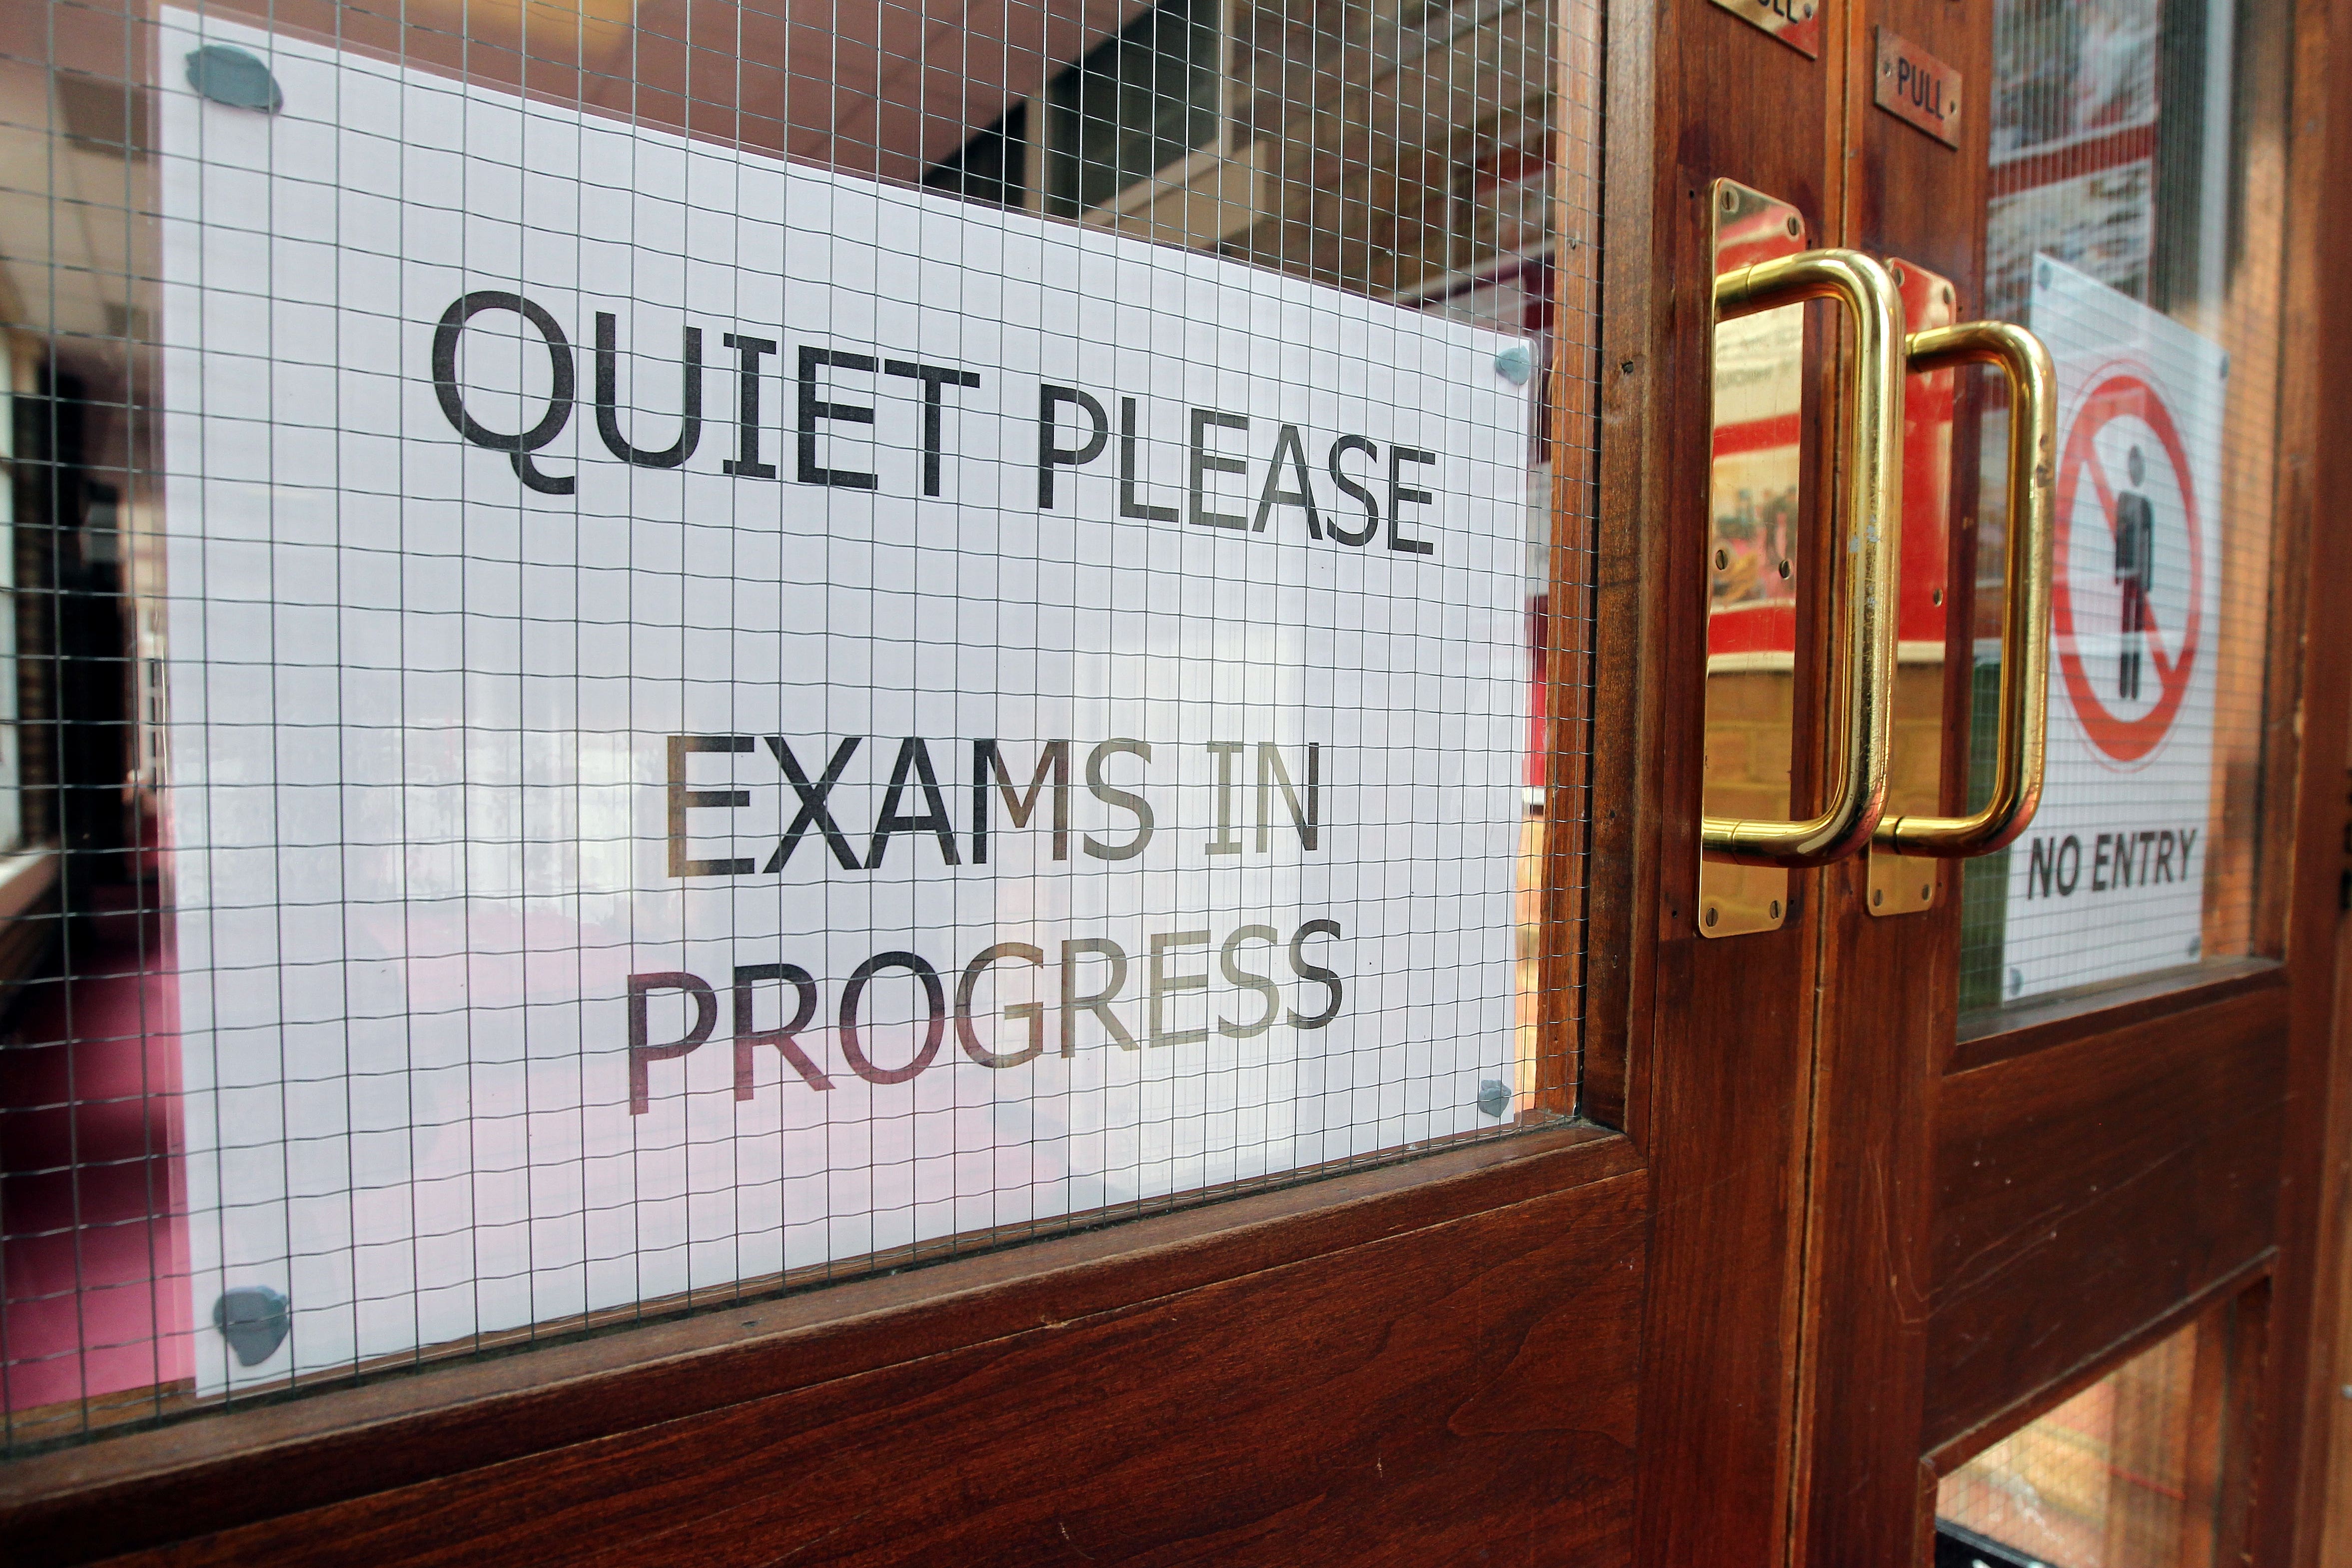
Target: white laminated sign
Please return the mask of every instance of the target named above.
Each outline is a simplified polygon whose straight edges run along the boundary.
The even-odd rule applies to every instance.
[[[2084,273],[2044,255],[2034,261],[2030,324],[2052,353],[2059,393],[2053,657],[2046,785],[2037,817],[2010,852],[2004,946],[2004,994],[2013,997],[2194,962],[2200,957],[2210,805],[2221,547],[2221,462],[2227,356],[2214,344]]]
[[[1528,397],[1495,368],[1512,339],[1202,256],[639,129],[227,23],[166,11],[162,31],[169,748],[193,1311],[205,1324],[224,1289],[266,1287],[291,1300],[289,1342],[250,1367],[208,1339],[196,1360],[205,1392],[761,1279],[955,1234],[993,1234],[1494,1125],[1528,1085],[1515,1054],[1511,895],[1528,697],[1521,577]],[[284,93],[275,115],[205,101],[181,85],[176,61],[206,44],[260,55]]]

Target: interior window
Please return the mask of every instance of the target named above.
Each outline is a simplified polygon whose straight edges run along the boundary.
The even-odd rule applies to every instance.
[[[2147,1563],[2211,1563],[2218,1515],[2226,1501],[2220,1423],[2214,1417],[2231,1366],[2233,1308],[2225,1306],[2141,1352],[2068,1400],[1990,1446],[1943,1479],[1937,1493],[1937,1568],[2141,1568]]]
[[[1224,75],[1219,0],[1163,0],[1051,78],[1037,100],[1019,102],[926,174],[925,185],[1000,205],[1036,208],[1056,217],[1083,217],[1213,144],[1219,137]],[[1034,154],[1031,135],[1033,119],[1043,133]]]
[[[14,1011],[0,1247],[0,1440],[13,1448],[445,1356],[800,1288],[1553,1122],[1573,1105],[1575,795],[1552,779],[1552,719],[1580,703],[1583,608],[1548,596],[1579,570],[1587,452],[1554,475],[1546,403],[1589,375],[1591,317],[1554,318],[1559,193],[1590,204],[1597,143],[1557,137],[1551,13],[1174,1],[1038,15],[942,62],[932,23],[884,5],[869,55],[776,13],[747,14],[734,77],[669,64],[667,22],[601,0],[567,29],[544,15],[420,0],[396,15],[341,6],[334,37],[277,28],[267,7],[173,8],[132,33],[154,79],[68,92],[121,44],[60,30],[58,62],[0,59],[0,83],[55,103],[0,134],[85,219],[0,267],[26,302],[24,549],[26,687],[30,837],[57,839],[72,910],[0,929],[57,941]],[[1361,102],[1429,101],[1450,112],[1364,121]]]
[[[2276,949],[2258,875],[2267,799],[2263,752],[2269,660],[2284,243],[2288,10],[2264,0],[2002,0],[1995,14],[1986,310],[2028,326],[2048,343],[2060,374],[2054,620],[2047,783],[2032,828],[2005,852],[1964,862],[1963,1005],[1979,1009]],[[1988,419],[1978,491],[1974,789],[1990,791],[1998,684],[2006,422]]]

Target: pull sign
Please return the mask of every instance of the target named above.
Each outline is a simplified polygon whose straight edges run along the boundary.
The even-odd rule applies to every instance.
[[[1954,148],[1958,147],[1962,87],[1961,74],[1921,48],[1882,26],[1876,31],[1875,102],[1877,106]]]
[[[1820,12],[1826,0],[1714,0],[1717,5],[1811,58],[1819,58],[1822,26]]]

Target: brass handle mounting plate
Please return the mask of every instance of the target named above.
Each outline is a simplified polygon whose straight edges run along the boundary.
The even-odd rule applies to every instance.
[[[2027,329],[2004,321],[1982,321],[1916,331],[1908,338],[1909,363],[1916,373],[1980,363],[1999,367],[2008,379],[2011,395],[2011,431],[2007,473],[2008,523],[2001,624],[1995,773],[1991,797],[1977,811],[1956,816],[1912,813],[1885,817],[1874,833],[1874,847],[1908,858],[1958,858],[1985,855],[2004,847],[2025,830],[2038,807],[2044,770],[2052,616],[2056,383],[2047,348]]]
[[[1940,811],[1947,763],[1948,668],[1954,655],[1949,594],[1959,370],[1913,363],[1906,376],[1903,438],[1903,517],[1895,595],[1896,646],[1888,792],[1883,817]],[[1874,917],[1921,912],[1935,906],[1942,880],[1940,861],[1898,856],[1875,844],[1869,852],[1864,908]],[[1886,258],[1901,294],[1906,328],[1913,338],[1927,329],[1949,326],[1958,317],[1958,290],[1948,279],[1906,259]]]
[[[1698,926],[1703,935],[1722,936],[1778,927],[1787,911],[1785,872],[1851,856],[1870,842],[1885,801],[1895,648],[1894,576],[1899,549],[1905,333],[1899,290],[1885,266],[1848,249],[1818,249],[1746,259],[1739,240],[1777,226],[1786,240],[1801,244],[1802,224],[1788,205],[1728,181],[1717,181],[1713,205],[1717,268],[1710,327],[1710,363],[1715,363],[1724,323],[1820,299],[1836,300],[1845,307],[1852,372],[1842,418],[1843,494],[1837,563],[1825,580],[1835,596],[1827,660],[1830,758],[1822,809],[1806,818],[1702,810]],[[1709,632],[1710,776],[1717,774],[1713,723],[1717,670],[1793,669],[1793,613],[1785,665],[1774,665],[1782,650],[1767,647],[1747,665],[1713,652],[1720,594],[1711,606]],[[1713,570],[1719,580],[1731,553],[1721,542],[1726,381],[1718,364],[1715,377],[1716,529],[1710,538]],[[1762,882],[1717,873],[1717,866],[1760,868],[1778,874],[1778,896],[1766,897]],[[1779,798],[1788,809],[1784,771]],[[1785,554],[1776,569],[1790,575]]]

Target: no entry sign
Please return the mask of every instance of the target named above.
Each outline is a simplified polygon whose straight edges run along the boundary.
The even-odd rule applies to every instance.
[[[2034,267],[2030,323],[2050,347],[2060,382],[2060,430],[2053,586],[2054,644],[2047,786],[2033,828],[2011,852],[2003,961],[2005,994],[2021,996],[2190,962],[2199,957],[2212,781],[2213,659],[2221,556],[2220,458],[2227,355],[2168,317],[2045,256]]]
[[[2102,755],[2118,763],[2137,763],[2160,747],[2180,712],[2197,671],[2203,627],[2203,532],[2188,453],[2161,391],[2134,368],[2106,374],[2081,403],[2065,446],[2056,491],[2059,523],[2053,600],[2060,676],[2085,737]],[[2110,627],[2088,614],[2077,624],[2072,570],[2078,563],[2095,583],[2111,554],[2116,614]],[[2172,574],[2159,573],[2156,557],[2159,518],[2178,531],[2164,542],[2179,547]],[[2103,632],[2114,640],[2112,672],[2099,662]],[[2158,614],[2159,596],[2175,614]],[[2111,472],[2109,465],[2119,452],[2124,461]],[[2105,611],[2104,601],[2084,608]]]

